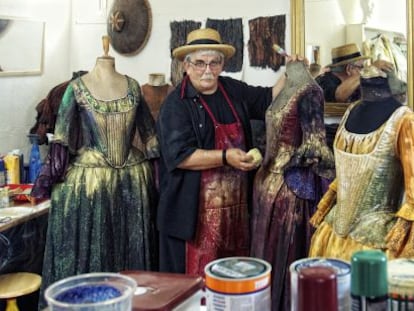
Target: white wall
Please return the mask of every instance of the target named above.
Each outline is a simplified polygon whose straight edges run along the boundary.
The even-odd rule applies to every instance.
[[[21,149],[27,156],[29,143],[27,136],[30,128],[34,123],[36,114],[35,106],[57,82],[66,80],[69,72],[69,45],[70,13],[70,0],[38,0],[34,1],[26,0],[0,0],[0,15],[10,16],[45,21],[46,26],[45,30],[44,55],[44,63],[43,74],[39,76],[0,77],[0,153],[5,153],[13,149]]]
[[[27,157],[29,145],[26,135],[35,121],[36,114],[35,107],[54,86],[69,79],[74,71],[92,69],[95,63],[96,57],[103,54],[101,36],[106,34],[105,11],[109,11],[113,0],[0,0],[0,15],[39,20],[45,21],[44,66],[42,76],[0,77],[0,155],[14,149],[21,149]],[[134,56],[123,56],[110,49],[110,55],[115,56],[118,71],[134,77],[143,85],[151,72],[164,72],[168,78],[170,74],[169,44],[170,36],[169,22],[189,19],[200,21],[204,24],[207,18],[220,19],[243,18],[245,45],[248,41],[248,20],[257,17],[287,14],[286,46],[290,48],[289,0],[259,0],[252,2],[242,2],[238,0],[211,0],[207,2],[199,0],[150,0],[152,14],[152,30],[148,42],[142,51]],[[232,75],[254,85],[272,85],[280,74],[272,71],[249,68],[246,48],[243,71]],[[43,146],[43,153],[48,148]]]
[[[163,0],[151,0],[150,4],[152,12],[152,28],[150,37],[143,50],[134,56],[124,56],[119,54],[114,50],[110,50],[110,54],[116,57],[118,71],[129,75],[135,78],[141,83],[145,83],[149,74],[153,72],[163,72],[169,78],[170,66],[170,22],[174,21],[193,20],[201,22],[203,27],[207,18],[220,19],[243,18],[245,45],[248,41],[248,20],[261,16],[270,16],[289,13],[289,0],[278,1],[272,0],[259,0],[253,3],[236,0],[211,0],[207,2],[199,0],[178,0],[171,2]],[[76,23],[76,15],[80,16],[77,10],[83,10],[85,0],[74,0],[72,39],[72,57],[71,70],[77,70],[82,69],[87,70],[93,68],[97,56],[102,54],[101,36],[106,33],[106,24],[88,24]],[[271,70],[253,70],[248,66],[247,49],[244,53],[245,57],[243,71],[231,75],[252,84],[270,85],[274,84],[276,74]],[[290,46],[290,29],[287,29],[286,46]],[[288,21],[286,26],[290,28]]]

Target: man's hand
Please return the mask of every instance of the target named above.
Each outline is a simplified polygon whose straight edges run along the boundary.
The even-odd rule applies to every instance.
[[[379,69],[385,72],[390,72],[394,70],[394,65],[390,62],[383,60],[377,60],[372,63],[372,65],[373,65]]]

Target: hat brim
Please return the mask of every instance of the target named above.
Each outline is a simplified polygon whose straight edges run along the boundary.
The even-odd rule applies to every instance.
[[[193,45],[185,45],[177,48],[173,50],[173,57],[177,58],[178,60],[183,61],[186,55],[190,53],[194,52],[198,50],[215,50],[223,53],[226,59],[230,58],[231,57],[235,54],[235,49],[233,46],[225,44],[195,44]]]
[[[345,60],[335,63],[333,63],[326,66],[329,67],[333,67],[340,66],[355,62],[359,60],[363,60],[370,59],[370,57],[368,56],[359,56],[357,57],[356,57]]]

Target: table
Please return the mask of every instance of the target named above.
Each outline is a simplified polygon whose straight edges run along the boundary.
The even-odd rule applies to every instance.
[[[15,217],[12,217],[11,221],[4,223],[0,223],[0,232],[2,232],[33,219],[38,217],[47,213],[50,207],[50,200],[45,200],[43,201],[38,203],[34,205],[28,202],[26,203],[13,203],[9,206],[12,207],[24,207],[31,208],[33,211],[27,214]]]

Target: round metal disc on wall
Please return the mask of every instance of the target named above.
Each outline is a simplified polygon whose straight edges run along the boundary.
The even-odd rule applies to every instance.
[[[152,13],[148,0],[116,0],[111,9],[108,19],[107,30],[112,47],[120,54],[137,54],[146,44],[151,32],[152,22]]]

